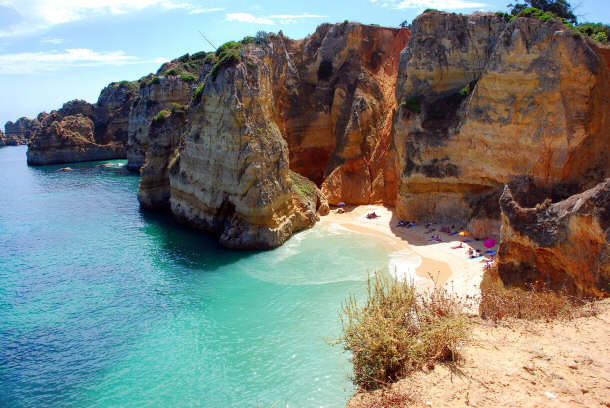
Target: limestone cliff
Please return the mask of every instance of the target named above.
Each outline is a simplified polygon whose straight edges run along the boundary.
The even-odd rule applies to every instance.
[[[117,144],[99,145],[95,143],[94,134],[94,124],[91,118],[80,113],[73,115],[64,115],[59,111],[53,111],[41,121],[41,128],[28,144],[27,161],[29,165],[41,165],[96,160],[112,159],[117,157],[124,156],[124,148]]]
[[[591,189],[554,204],[544,203],[533,208],[523,208],[515,201],[509,188],[505,188],[500,201],[502,212],[502,230],[498,261],[498,273],[505,284],[522,286],[536,282],[549,284],[552,288],[564,288],[571,294],[594,296],[610,296],[610,178]]]
[[[177,151],[186,122],[187,116],[184,106],[174,106],[171,111],[164,111],[151,122],[149,133],[151,143],[146,153],[145,163],[141,169],[141,178],[138,193],[138,199],[142,207],[150,209],[161,208],[170,208],[170,192],[169,169],[174,163],[178,155]]]
[[[139,84],[139,94],[129,113],[128,124],[128,136],[127,169],[131,171],[139,171],[144,163],[149,146],[154,143],[153,136],[149,134],[149,127],[154,117],[158,115],[161,111],[170,109],[173,104],[188,106],[204,67],[204,60],[208,53],[200,52],[192,55],[186,54],[162,65],[156,73],[140,79]]]
[[[5,125],[5,132],[4,145],[18,145],[27,144],[40,127],[40,122],[36,119],[30,119],[23,117],[14,122],[8,121]]]
[[[608,123],[609,97],[608,67],[598,47],[592,42],[577,35],[557,21],[542,22],[535,19],[517,18],[508,24],[498,16],[479,14],[465,16],[429,11],[415,19],[409,46],[402,52],[396,92],[401,105],[394,121],[394,138],[400,163],[397,211],[403,219],[469,219],[471,229],[480,235],[492,233],[499,228],[499,208],[495,203],[504,184],[523,177],[531,178],[536,185],[550,187],[577,183],[581,191],[609,175],[607,147],[610,135]]]
[[[399,52],[405,47],[409,37],[408,31],[346,22],[342,24],[320,26],[313,35],[299,41],[290,40],[281,35],[271,38],[271,52],[274,88],[275,121],[288,144],[290,168],[312,180],[321,187],[329,202],[335,204],[341,201],[357,204],[378,203],[394,204],[396,194],[396,156],[392,146],[391,123],[396,101],[394,93]]]
[[[128,138],[128,131],[129,115],[131,107],[138,93],[138,82],[123,81],[118,83],[112,83],[102,90],[98,98],[97,102],[93,107],[93,118],[95,126],[95,140],[97,144],[103,145],[114,142],[123,146],[127,146]]]
[[[261,52],[254,52],[244,56],[237,66],[220,69],[216,78],[209,77],[200,95],[190,107],[189,120],[184,146],[180,148],[179,156],[170,169],[171,209],[178,220],[195,227],[220,233],[220,242],[225,246],[237,248],[271,248],[281,245],[295,231],[311,225],[311,221],[295,209],[289,175],[288,156],[288,147],[274,120],[274,108],[272,94],[272,79],[268,56]]]
[[[82,100],[76,100],[65,103],[62,108],[49,114],[41,114],[36,121],[28,146],[27,159],[29,165],[40,165],[98,160],[119,159],[126,157],[127,128],[127,120],[129,111],[136,94],[135,90],[136,84],[125,81],[120,83],[112,83],[102,91],[97,103],[92,105]],[[89,130],[89,123],[93,124]]]

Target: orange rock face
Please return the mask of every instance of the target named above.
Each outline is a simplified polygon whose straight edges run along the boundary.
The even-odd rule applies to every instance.
[[[275,106],[275,121],[288,144],[290,168],[318,184],[332,205],[342,201],[354,204],[381,202],[392,205],[396,196],[396,158],[392,145],[391,124],[396,101],[394,92],[399,53],[405,47],[409,37],[408,31],[349,23],[320,26],[314,34],[297,42],[280,36],[272,40],[273,48],[272,54],[274,82],[273,95]]]
[[[497,232],[499,213],[497,199],[503,185],[521,177],[531,177],[537,185],[551,187],[566,183],[580,184],[581,190],[591,187],[610,174],[607,145],[610,140],[608,67],[600,49],[592,42],[572,33],[570,29],[555,21],[542,22],[535,19],[517,18],[508,24],[494,15],[461,16],[429,11],[414,20],[412,38],[402,56],[396,93],[402,104],[394,123],[394,139],[400,163],[397,211],[403,219],[469,219],[471,227],[483,235]],[[483,216],[484,197],[496,207]]]
[[[509,188],[505,189],[500,201],[502,209],[502,233],[498,261],[499,275],[505,284],[522,286],[536,282],[549,284],[554,289],[565,288],[569,293],[581,295],[609,297],[610,290],[610,178],[594,188],[554,204],[540,205],[535,208],[523,208],[514,199]]]

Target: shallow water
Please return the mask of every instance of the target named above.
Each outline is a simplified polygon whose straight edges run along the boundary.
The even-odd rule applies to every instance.
[[[62,166],[26,167],[25,147],[0,147],[0,406],[125,407],[145,406],[262,407],[343,407],[351,392],[349,356],[339,348],[327,345],[323,339],[341,332],[337,314],[341,301],[351,293],[362,296],[368,271],[388,268],[389,254],[383,243],[332,227],[319,227],[297,234],[285,246],[268,252],[230,251],[218,246],[217,237],[177,225],[168,214],[141,211],[136,196],[139,178],[120,167],[100,168],[98,163],[69,164],[73,171],[60,172]]]

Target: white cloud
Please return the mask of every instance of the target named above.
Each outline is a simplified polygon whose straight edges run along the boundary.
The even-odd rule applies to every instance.
[[[258,17],[253,15],[249,13],[230,13],[226,15],[226,21],[236,21],[250,23],[266,24],[271,25],[275,24],[275,19],[279,19],[280,24],[293,24],[298,22],[297,19],[304,18],[323,18],[326,16],[305,13],[298,15],[281,14],[266,16],[268,17]]]
[[[196,8],[189,11],[189,14],[212,13],[210,12],[222,11],[226,9],[224,8]]]
[[[62,39],[56,38],[52,38],[44,37],[46,38],[42,38],[40,41],[41,44],[50,44],[57,45],[62,43],[65,41]]]
[[[226,15],[226,21],[236,21],[250,23],[264,24],[273,25],[274,21],[268,18],[264,17],[257,17],[249,13],[230,13]]]
[[[114,66],[119,66],[129,64],[147,63],[152,61],[141,60],[136,57],[124,55],[123,51],[103,52],[99,52],[84,48],[77,49],[67,49],[62,52],[35,52],[8,54],[0,54],[0,74],[33,74],[60,70],[71,67]],[[166,59],[156,59],[159,60],[166,61]]]
[[[138,11],[150,7],[155,7],[165,10],[183,9],[192,11],[199,10],[205,10],[187,0],[66,0],[0,0],[0,6],[7,7],[20,17],[20,21],[16,21],[4,28],[0,29],[0,38],[31,33],[54,25],[77,21],[96,16],[124,14]],[[218,11],[214,9],[206,9],[210,11]]]
[[[404,9],[409,8],[422,10],[428,8],[432,8],[440,10],[472,9],[477,8],[487,7],[488,4],[476,1],[462,0],[380,0],[369,0],[373,3],[378,3],[383,7],[389,7],[397,9]]]

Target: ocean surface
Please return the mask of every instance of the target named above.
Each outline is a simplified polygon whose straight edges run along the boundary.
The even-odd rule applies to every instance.
[[[0,148],[0,407],[343,407],[352,392],[349,355],[338,346],[330,347],[323,338],[339,335],[341,328],[337,313],[343,300],[351,293],[363,299],[368,271],[386,270],[392,256],[382,242],[337,228],[319,226],[296,235],[280,249],[263,252],[226,250],[219,246],[216,237],[178,225],[169,214],[141,211],[136,197],[139,178],[120,167],[102,168],[95,162],[69,165],[74,171],[58,171],[66,165],[27,167],[24,146]]]

